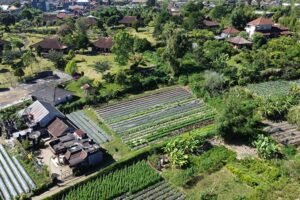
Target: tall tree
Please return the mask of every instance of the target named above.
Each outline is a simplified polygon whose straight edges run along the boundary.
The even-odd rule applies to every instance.
[[[217,128],[219,133],[226,139],[232,140],[233,139],[249,139],[255,137],[256,133],[256,129],[254,128],[258,125],[259,120],[258,116],[256,112],[257,104],[252,94],[248,92],[241,88],[234,88],[228,93],[224,99],[223,108],[219,115],[217,119]]]
[[[28,66],[30,67],[31,71],[32,75],[33,73],[32,64],[33,66],[33,64],[38,62],[38,61],[34,54],[31,50],[29,50],[25,52],[22,57],[22,61],[25,67]]]
[[[114,36],[114,43],[112,49],[112,51],[115,55],[115,61],[121,65],[125,65],[128,61],[129,58],[133,51],[133,47],[134,41],[133,37],[126,32],[125,31],[121,31]]]

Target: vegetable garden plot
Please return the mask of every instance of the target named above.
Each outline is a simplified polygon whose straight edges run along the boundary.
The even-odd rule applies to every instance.
[[[89,137],[96,141],[100,144],[107,142],[111,140],[111,137],[106,134],[104,130],[103,130],[96,124],[91,120],[81,111],[77,111],[72,113],[66,116],[78,127],[88,134]]]
[[[247,89],[255,93],[259,96],[265,97],[270,96],[276,96],[287,95],[292,87],[295,83],[293,82],[285,81],[279,80],[281,81],[271,81],[260,83],[255,84],[251,84],[247,85]]]
[[[285,121],[277,123],[275,122],[267,121],[262,122],[268,127],[264,128],[264,131],[268,132],[277,142],[287,145],[292,145],[299,146],[300,144],[300,131],[299,131],[297,126],[292,125]]]
[[[117,134],[121,136],[122,141],[127,144],[132,148],[136,149],[147,145],[165,137],[182,132],[186,128],[196,125],[200,126],[212,123],[214,118],[214,112],[201,100],[194,98],[189,91],[180,87],[175,87],[167,89],[160,90],[156,93],[127,101],[122,101],[119,103],[98,108],[96,111],[103,119]]]
[[[103,200],[107,199],[111,199],[127,193],[135,193],[161,181],[162,179],[158,173],[153,169],[144,161],[141,161],[134,164],[127,166],[104,175],[98,177],[85,183],[81,184],[64,194],[62,199],[68,200],[81,199],[83,200],[88,199],[99,199]],[[61,199],[59,196],[57,199]]]
[[[2,145],[0,145],[0,188],[2,199],[8,200],[13,198],[23,193],[27,193],[34,189],[36,187],[34,183],[30,177],[26,172],[19,162],[16,158],[11,158],[6,151]]]
[[[134,194],[126,194],[114,199],[115,200],[162,200],[166,199],[171,200],[181,200],[185,199],[185,196],[174,188],[170,186],[167,182],[163,181],[162,181],[149,187]]]

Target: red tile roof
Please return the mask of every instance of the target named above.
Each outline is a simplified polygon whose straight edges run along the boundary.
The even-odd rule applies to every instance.
[[[86,137],[86,133],[80,129],[75,130],[74,132],[78,137],[82,137],[82,139],[85,135]]]
[[[241,32],[233,27],[229,27],[225,29],[221,32],[223,33],[228,34],[237,34]]]
[[[274,24],[272,20],[272,19],[261,17],[258,18],[248,23],[248,25],[255,25],[253,26],[262,25],[272,25]]]
[[[131,24],[138,21],[136,16],[124,16],[123,19],[122,19],[118,22],[121,24]]]
[[[48,127],[48,131],[53,137],[57,138],[64,135],[69,128],[69,126],[62,120],[58,118],[56,118]]]
[[[245,39],[245,38],[237,36],[238,37],[235,37],[227,39],[227,41],[233,44],[240,45],[248,45],[252,44],[252,42]]]
[[[113,42],[112,37],[100,37],[98,40],[93,43],[94,46],[98,48],[107,49],[111,49],[113,45]]]

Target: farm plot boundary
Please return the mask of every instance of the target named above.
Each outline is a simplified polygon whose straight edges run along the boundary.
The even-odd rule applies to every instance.
[[[138,149],[153,143],[163,138],[168,137],[174,134],[178,134],[187,127],[191,127],[194,125],[198,125],[198,127],[213,123],[214,119],[214,111],[201,100],[194,97],[188,90],[181,87],[173,87],[168,89],[164,88],[164,91],[159,90],[151,95],[129,100],[119,102],[119,104],[115,103],[111,105],[106,105],[96,109],[96,112],[109,127],[121,137],[122,141],[132,149]]]

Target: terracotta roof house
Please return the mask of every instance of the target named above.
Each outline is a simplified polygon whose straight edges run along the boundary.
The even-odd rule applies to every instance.
[[[291,32],[285,27],[279,26],[281,25],[275,24],[273,23],[272,19],[261,17],[258,18],[248,23],[245,29],[246,31],[249,35],[249,37],[251,37],[257,32],[262,34],[267,37],[276,37],[282,35],[291,35]]]
[[[55,106],[59,104],[64,103],[72,99],[73,98],[73,94],[70,92],[61,88],[56,87],[52,86],[50,86],[34,92],[30,94],[33,100],[38,100],[50,103],[50,104]]]
[[[52,105],[49,103],[37,100],[32,104],[23,110],[22,110],[18,113],[27,121],[27,125],[30,127],[37,127],[35,126],[41,127],[45,127],[53,120],[57,117],[64,118],[64,115]]]
[[[119,22],[119,23],[124,25],[127,26],[131,26],[135,23],[139,21],[138,20],[136,16],[124,16]]]
[[[93,50],[95,51],[106,52],[110,52],[111,49],[113,45],[113,41],[112,37],[100,37],[97,41],[93,42]]]
[[[56,118],[48,127],[47,129],[50,135],[55,138],[58,138],[65,135],[69,132],[73,130],[74,128],[67,123],[66,120],[58,118]]]
[[[218,22],[206,19],[202,21],[200,25],[201,28],[205,28],[212,29],[217,28],[219,27],[219,23]]]
[[[224,29],[221,34],[221,37],[225,38],[234,36],[240,33],[241,32],[233,27],[229,27],[225,29]]]
[[[252,44],[252,42],[245,39],[245,38],[237,36],[237,37],[228,38],[227,41],[232,44],[235,48],[239,48],[251,46]]]
[[[67,46],[62,44],[57,36],[52,38],[46,38],[39,42],[35,43],[36,44],[31,45],[31,47],[36,48],[40,48],[42,52],[49,52],[50,50],[63,51],[67,49]]]

